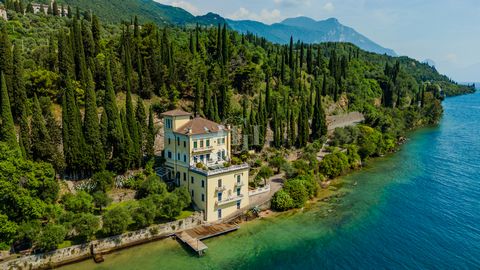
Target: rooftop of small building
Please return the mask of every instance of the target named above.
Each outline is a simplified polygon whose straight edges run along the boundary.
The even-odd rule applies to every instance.
[[[193,114],[179,109],[175,109],[173,110],[167,111],[162,113],[161,116],[190,116]]]
[[[209,120],[201,117],[195,117],[188,122],[183,125],[175,130],[175,132],[182,134],[189,135],[198,135],[203,134],[216,133],[222,130],[226,130],[226,127],[223,125]]]

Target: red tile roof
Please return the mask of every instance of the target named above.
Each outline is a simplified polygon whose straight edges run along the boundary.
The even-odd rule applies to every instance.
[[[202,134],[215,133],[221,130],[226,130],[225,126],[206,119],[200,117],[196,117],[188,122],[182,126],[178,128],[177,128],[175,132],[187,135],[195,135]]]

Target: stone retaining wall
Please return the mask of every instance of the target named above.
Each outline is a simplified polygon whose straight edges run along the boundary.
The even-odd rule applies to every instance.
[[[106,238],[93,241],[89,243],[69,247],[42,254],[31,255],[0,263],[0,269],[5,270],[22,269],[48,269],[62,265],[90,258],[95,254],[102,254],[163,238],[170,236],[180,231],[193,228],[203,224],[203,216],[199,213],[185,219],[157,225],[136,231],[125,233],[121,235]]]

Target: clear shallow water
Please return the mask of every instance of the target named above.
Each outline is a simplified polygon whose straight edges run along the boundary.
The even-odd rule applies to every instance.
[[[409,141],[398,154],[376,161],[370,167],[346,177],[339,190],[349,193],[333,204],[318,203],[304,210],[243,224],[240,230],[231,234],[205,241],[209,249],[206,256],[198,258],[173,240],[169,239],[125,250],[106,256],[106,262],[97,265],[90,261],[68,266],[63,269],[272,269],[480,269],[480,92],[473,95],[451,98],[444,101],[445,115],[440,127],[425,129],[411,134]]]

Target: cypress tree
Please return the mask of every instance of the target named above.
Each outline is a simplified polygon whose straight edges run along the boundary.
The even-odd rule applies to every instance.
[[[95,55],[97,55],[100,51],[100,47],[101,31],[101,27],[100,22],[97,16],[94,14],[92,17],[92,21],[91,30],[95,47]]]
[[[145,151],[146,153],[147,159],[150,159],[154,157],[154,146],[156,133],[154,125],[153,112],[152,106],[151,108],[150,106],[149,110],[148,129],[146,147]]]
[[[51,139],[44,120],[39,102],[37,97],[35,94],[34,99],[32,116],[31,127],[31,151],[32,159],[36,161],[50,162],[54,163],[57,158],[56,155],[56,150],[52,144]],[[26,140],[21,139],[25,147]]]
[[[139,131],[134,109],[133,108],[131,93],[129,89],[127,88],[126,104],[125,108],[126,108],[125,116],[126,120],[126,124],[128,129],[128,134],[131,141],[133,154],[132,159],[132,165],[136,166],[140,166],[142,157],[141,150],[142,145],[139,136]]]
[[[66,78],[66,83],[67,85],[63,96],[62,107],[62,119],[63,141],[63,146],[65,161],[68,171],[72,177],[77,178],[78,176],[82,176],[83,170],[85,168],[84,163],[85,162],[84,155],[85,154],[84,139],[82,131],[81,118],[80,113],[75,100],[74,89],[70,78]]]
[[[95,88],[92,75],[90,69],[88,72],[88,84],[86,88],[85,97],[85,112],[83,130],[87,151],[87,160],[89,164],[88,168],[92,168],[93,171],[100,171],[105,169],[105,159],[99,125],[99,120],[98,116],[96,99]]]
[[[4,75],[5,79],[6,87],[8,91],[9,98],[13,100],[13,88],[14,90],[13,83],[13,60],[12,49],[11,51],[12,46],[8,35],[7,28],[7,24],[1,24],[0,35],[0,70]]]
[[[204,83],[203,94],[203,112],[206,118],[209,119],[213,119],[213,114],[212,99],[210,90],[208,84],[207,80],[206,79]]]
[[[42,114],[45,122],[46,127],[49,133],[51,140],[52,145],[57,145],[61,143],[62,136],[61,132],[61,128],[59,124],[57,122],[53,114],[52,109],[52,103],[50,98],[48,97],[41,97],[39,100],[40,105],[42,110]]]
[[[136,120],[138,124],[139,138],[141,149],[142,154],[145,154],[147,133],[148,132],[147,125],[147,119],[145,109],[143,102],[143,101],[139,96],[137,103],[135,115],[136,116]]]
[[[75,70],[74,61],[71,42],[69,36],[65,34],[64,30],[60,30],[58,41],[58,66],[60,75],[65,78],[70,75],[75,74]]]
[[[271,73],[267,72],[266,77],[266,90],[265,105],[266,115],[269,116],[272,114],[271,94],[270,83],[270,74]]]
[[[229,42],[227,30],[227,25],[225,24],[223,25],[222,34],[222,49],[223,65],[226,65],[229,59]]]
[[[289,51],[289,55],[288,59],[289,61],[289,65],[290,69],[293,69],[294,65],[293,52],[293,38],[291,35],[290,42]]]
[[[5,77],[3,73],[1,73],[0,84],[1,84],[0,103],[1,108],[0,136],[0,140],[8,144],[11,149],[15,149],[20,150],[17,140],[14,123],[11,110],[7,87]]]
[[[122,125],[122,128],[124,136],[123,152],[121,152],[120,159],[122,163],[124,171],[125,170],[130,168],[134,168],[136,163],[137,157],[137,155],[135,151],[135,147],[132,140],[130,136],[130,133],[128,127],[128,119],[127,121],[125,110],[122,108],[120,112],[120,117]]]
[[[105,153],[110,156],[110,152],[113,158],[112,162],[113,168],[119,171],[126,169],[123,164],[121,155],[124,154],[124,136],[118,108],[116,103],[116,99],[111,76],[109,60],[106,60],[106,91],[104,101],[104,110],[106,115],[107,123],[107,134],[108,132],[106,148],[112,150]]]
[[[26,13],[31,13],[33,14],[34,12],[33,5],[29,2],[27,5],[26,9]]]
[[[55,16],[59,16],[60,14],[57,2],[55,1],[53,1],[52,7],[53,11],[53,15]]]
[[[30,128],[28,119],[26,111],[25,104],[22,110],[20,121],[20,128],[19,141],[21,141],[21,145],[23,157],[27,159],[31,159],[31,145]]]
[[[314,114],[313,112],[312,127],[311,125],[312,132],[311,136],[312,140],[320,139],[323,136],[327,134],[326,116],[322,105],[321,94],[319,88],[317,88],[315,97]]]
[[[197,83],[195,88],[194,89],[194,114],[195,116],[199,116],[201,113],[201,96],[200,92],[201,92],[200,88],[201,88],[200,80],[197,79]]]
[[[25,87],[24,77],[24,73],[22,55],[20,48],[17,44],[14,49],[13,70],[13,74],[15,79],[13,82],[12,97],[12,106],[13,110],[12,112],[16,121],[20,120],[21,116],[22,109],[25,107],[27,98]]]

